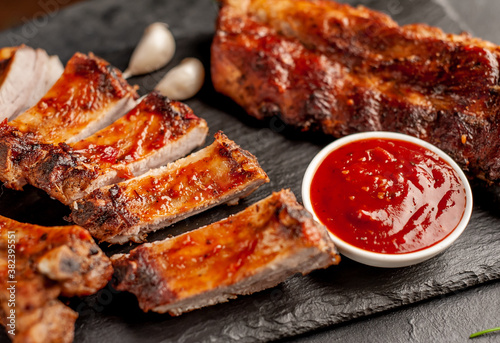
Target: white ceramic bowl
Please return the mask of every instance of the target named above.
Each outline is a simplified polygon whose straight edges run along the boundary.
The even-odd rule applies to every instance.
[[[336,245],[340,253],[358,262],[372,266],[381,267],[392,268],[408,266],[422,262],[442,252],[446,249],[461,235],[468,223],[472,212],[472,193],[468,180],[458,165],[445,153],[433,145],[417,138],[403,134],[388,132],[377,131],[354,134],[338,139],[333,142],[320,151],[310,163],[304,175],[302,186],[302,196],[304,205],[313,215],[316,221],[320,221],[315,213],[311,203],[310,194],[310,189],[313,177],[316,171],[325,158],[334,150],[353,141],[363,140],[373,138],[382,138],[393,139],[410,142],[423,147],[437,154],[453,168],[459,176],[465,189],[466,195],[466,207],[462,219],[454,230],[441,241],[425,249],[414,252],[398,254],[394,254],[378,253],[365,250],[352,245],[342,240],[330,232],[330,236]]]

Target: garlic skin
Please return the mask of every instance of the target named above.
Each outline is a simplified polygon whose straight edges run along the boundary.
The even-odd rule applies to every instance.
[[[203,65],[200,60],[193,58],[187,58],[182,60],[180,64],[169,71],[160,81],[154,89],[158,91],[163,95],[173,100],[185,100],[195,95],[201,88],[204,82],[205,72]]]
[[[124,79],[132,76],[144,74],[160,69],[170,61],[174,55],[176,47],[175,40],[166,23],[157,22],[148,26],[145,30],[140,40],[131,57],[128,67],[123,74]]]

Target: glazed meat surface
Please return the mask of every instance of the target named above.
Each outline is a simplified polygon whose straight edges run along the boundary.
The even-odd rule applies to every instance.
[[[20,190],[26,181],[22,178],[21,161],[24,167],[30,168],[29,163],[37,162],[42,152],[37,146],[42,143],[49,144],[64,142],[76,142],[110,124],[135,106],[136,92],[121,76],[120,71],[111,66],[106,62],[90,54],[89,56],[77,52],[67,64],[63,74],[54,85],[35,106],[8,123],[3,122],[0,126],[0,180],[8,187]]]
[[[259,165],[256,158],[248,152],[242,149],[222,133],[217,133],[214,142],[208,147],[164,167],[152,170],[144,175],[110,186],[97,189],[90,194],[73,203],[70,218],[73,222],[86,228],[95,238],[112,243],[124,243],[130,240],[138,242],[142,241],[147,233],[169,225],[222,203],[236,203],[238,199],[245,197],[261,185],[269,181],[268,177]]]
[[[176,237],[157,242],[145,244],[133,250],[127,255],[114,255],[112,259],[115,271],[114,285],[116,289],[136,294],[142,311],[168,312],[173,315],[236,298],[237,295],[250,294],[276,285],[296,273],[306,274],[315,269],[324,268],[338,263],[340,258],[325,228],[314,221],[309,213],[297,203],[293,194],[289,191],[280,191],[249,207],[243,211],[226,219]]]
[[[465,35],[446,34],[439,29],[420,24],[409,25],[401,27],[384,14],[361,7],[356,8],[326,0],[224,0],[219,15],[217,30],[212,47],[212,79],[216,90],[230,97],[251,115],[260,118],[277,115],[289,124],[305,130],[316,129],[337,137],[356,132],[385,130],[406,133],[433,143],[448,153],[464,168],[480,178],[496,182],[500,181],[499,58],[500,48],[491,43]]]
[[[65,204],[69,204],[97,188],[116,183],[141,174],[184,156],[204,143],[208,130],[206,122],[196,116],[188,106],[176,101],[171,101],[157,93],[150,93],[132,110],[109,126],[81,141],[67,145],[53,145],[43,144],[37,145],[32,149],[39,149],[32,154],[36,156],[37,162],[27,159],[20,161],[24,177],[29,184],[44,190],[52,197],[59,200]]]
[[[87,55],[76,53],[68,62],[62,76],[36,105],[9,123],[23,133],[32,133],[43,143],[76,142],[107,126],[130,110],[135,104],[137,93],[121,76],[121,71],[111,66],[105,61],[91,54]]]
[[[0,216],[0,320],[7,332],[15,329],[15,336],[9,335],[14,342],[72,342],[75,322],[78,314],[57,299],[59,295],[67,297],[91,295],[105,286],[112,276],[112,264],[95,243],[87,231],[78,226],[46,227],[22,223]],[[15,310],[15,328],[9,326],[11,310]],[[15,289],[15,299],[11,297],[10,287]],[[15,303],[15,307],[8,304]]]

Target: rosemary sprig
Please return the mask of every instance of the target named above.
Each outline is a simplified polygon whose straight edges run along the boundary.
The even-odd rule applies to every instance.
[[[477,332],[470,335],[469,338],[474,338],[482,335],[488,333],[496,331],[500,331],[500,327],[495,327],[497,328],[493,328]]]

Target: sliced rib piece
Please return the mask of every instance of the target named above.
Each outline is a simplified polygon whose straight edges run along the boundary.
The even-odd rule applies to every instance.
[[[116,183],[141,174],[184,156],[204,143],[208,130],[205,120],[198,118],[187,105],[170,100],[157,93],[152,93],[147,96],[130,112],[112,124],[84,140],[70,145],[37,145],[36,148],[42,150],[34,154],[42,157],[35,163],[28,160],[28,168],[23,168],[23,174],[28,183],[45,191],[52,197],[59,200],[65,204],[69,204],[98,188]]]
[[[309,213],[297,203],[293,194],[286,189],[260,201],[241,212],[226,219],[176,237],[157,242],[145,244],[133,250],[127,255],[115,255],[111,258],[115,269],[114,288],[123,291],[128,291],[136,295],[142,310],[179,315],[184,312],[226,301],[240,295],[250,294],[276,285],[296,273],[306,274],[315,269],[324,268],[339,262],[340,258],[325,228],[314,221]]]
[[[17,113],[25,100],[22,93],[22,89],[29,87],[31,79],[31,73],[33,70],[35,62],[35,50],[25,47],[5,47],[0,50],[0,120],[8,119],[12,116]],[[19,52],[16,57],[14,56]]]
[[[21,160],[25,168],[32,168],[27,162],[37,162],[45,153],[37,146],[42,143],[50,144],[64,142],[76,142],[108,125],[134,107],[137,95],[134,89],[122,78],[119,70],[91,54],[87,56],[77,52],[69,61],[62,76],[37,104],[11,122],[1,124],[0,133],[0,181],[4,182],[5,186],[16,189],[21,189],[25,182],[22,176]]]
[[[61,62],[57,56],[49,56],[44,50],[38,49],[36,50],[37,62],[36,60],[37,66],[33,75],[33,89],[29,98],[19,113],[21,113],[33,106],[39,101],[61,76],[64,70],[64,68]],[[15,119],[16,116],[11,116],[10,120]],[[43,64],[43,68],[38,66]]]
[[[261,185],[269,180],[253,155],[242,149],[220,132],[216,134],[214,144],[164,167],[153,170],[141,176],[115,185],[97,189],[89,195],[73,203],[70,219],[89,230],[94,237],[102,241],[122,244],[130,240],[137,242],[143,241],[147,233],[169,225],[222,203],[236,203],[239,199],[248,195]]]
[[[20,46],[22,47],[4,48],[3,55],[8,57],[0,62],[2,66],[0,80],[0,120],[9,119],[17,114],[22,110],[33,87],[32,83],[34,80],[33,75],[36,69],[36,51],[28,47]],[[28,96],[23,92],[27,91]]]
[[[76,142],[107,126],[134,107],[137,96],[136,91],[122,78],[119,70],[111,66],[105,61],[91,54],[87,55],[76,53],[68,62],[63,74],[54,85],[37,104],[8,124],[25,133],[32,133],[43,143]]]
[[[45,51],[41,49],[34,49],[24,46],[0,49],[0,121],[6,119],[13,119],[20,113],[32,106],[44,95],[62,73],[63,69],[61,62],[57,56],[49,57]]]
[[[78,315],[58,300],[58,296],[72,297],[93,294],[106,285],[112,275],[112,267],[110,261],[97,246],[88,232],[79,226],[44,227],[22,223],[0,216],[0,321],[9,333],[11,329],[9,316],[14,308],[15,326],[15,336],[9,335],[14,342],[73,342],[74,323]],[[9,287],[15,289],[15,307],[10,305],[11,293]],[[15,264],[15,268],[8,267]],[[14,261],[10,255],[14,255]]]
[[[386,130],[407,133],[435,144],[447,152],[466,169],[481,178],[500,182],[500,87],[499,82],[500,48],[490,43],[465,35],[444,34],[441,30],[420,24],[400,27],[386,15],[361,7],[355,8],[331,1],[285,0],[225,0],[219,15],[218,28],[212,47],[212,78],[216,90],[230,97],[258,119],[278,114],[286,123],[305,129],[318,129],[337,137],[360,131]]]

